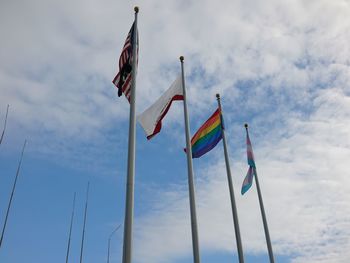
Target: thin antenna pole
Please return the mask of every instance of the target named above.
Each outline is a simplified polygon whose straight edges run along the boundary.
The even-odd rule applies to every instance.
[[[24,153],[25,147],[27,142],[25,139],[21,155],[17,170],[14,183],[13,186],[10,198],[7,209],[5,220],[2,231],[0,242],[0,248],[1,248],[7,223],[9,212],[11,207],[12,201],[14,194],[17,182],[18,177],[20,172],[21,165]]]
[[[225,160],[227,175],[229,189],[230,195],[232,212],[233,216],[233,220],[235,232],[236,242],[239,260],[240,263],[244,263],[244,259],[242,245],[240,232],[238,216],[235,199],[233,184],[230,166],[226,139],[225,133],[225,129],[226,128],[222,127],[222,132],[224,151]],[[220,109],[221,118],[223,119],[223,115],[221,106],[220,95],[216,94],[219,109]]]
[[[110,259],[110,245],[111,239],[113,235],[121,226],[121,224],[117,226],[110,235],[108,241],[108,250],[107,259],[107,263],[109,263]]]
[[[8,103],[7,108],[5,118],[4,126],[0,140],[0,146],[3,140],[6,128],[8,115],[9,105]]]
[[[138,6],[134,8],[135,14],[134,28],[133,37],[133,49],[132,72],[131,88],[130,101],[130,111],[129,130],[128,153],[127,179],[126,192],[126,201],[125,212],[124,229],[123,252],[123,263],[131,263],[132,257],[132,236],[133,224],[134,202],[134,188],[135,166],[135,152],[136,130],[135,104],[136,98],[136,67],[137,63],[136,54],[138,48],[137,33],[137,17],[139,10]]]
[[[69,236],[67,249],[66,258],[66,263],[68,263],[70,249],[71,237],[73,222],[74,215],[75,209],[76,192],[75,191],[73,201],[73,205],[71,217],[70,227],[69,232]]]
[[[259,183],[256,167],[254,167],[254,172],[256,185],[258,196],[260,207],[263,223],[265,235],[268,251],[270,262],[270,263],[274,263],[274,257],[271,242],[268,226],[266,217],[265,212],[262,196]],[[245,126],[247,134],[248,134],[248,124],[245,124]]]
[[[263,201],[258,178],[256,170],[255,173],[255,178],[256,186],[258,194],[259,201],[261,213],[263,221],[264,229],[267,245],[270,262],[270,263],[274,263],[274,258],[271,241],[266,217],[265,212]]]
[[[187,160],[188,168],[188,174],[189,196],[190,205],[191,219],[192,241],[194,259],[194,263],[200,263],[199,246],[198,235],[198,231],[196,211],[195,198],[194,177],[193,173],[192,154],[192,150],[190,140],[190,133],[189,120],[187,108],[186,91],[185,85],[184,68],[184,58],[182,55],[180,58],[181,63],[182,77],[182,82],[184,102],[184,115],[185,123],[186,145]]]
[[[88,205],[89,188],[89,184],[91,183],[88,182],[86,197],[86,202],[85,206],[84,219],[83,227],[82,238],[81,244],[80,259],[80,263],[84,262],[83,261],[83,251],[84,245],[85,231],[86,221]]]

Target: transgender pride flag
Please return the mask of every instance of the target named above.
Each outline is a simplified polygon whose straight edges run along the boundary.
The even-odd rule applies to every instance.
[[[245,124],[246,131],[246,135],[247,155],[247,159],[249,167],[247,174],[243,182],[241,192],[242,195],[249,190],[250,186],[251,187],[254,175],[256,172],[256,168],[255,164],[253,151],[250,139],[249,137],[248,128],[247,124]]]

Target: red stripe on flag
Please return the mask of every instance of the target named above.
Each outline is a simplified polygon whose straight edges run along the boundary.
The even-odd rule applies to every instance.
[[[149,140],[158,133],[160,132],[162,125],[162,120],[167,113],[173,101],[179,100],[183,100],[184,99],[183,95],[175,95],[168,104],[166,108],[160,117],[152,134],[148,136],[147,137],[148,141]]]
[[[136,70],[138,62],[138,32],[136,32],[136,44],[134,48],[133,46],[132,39],[132,35],[134,31],[134,24],[133,24],[128,34],[123,47],[121,54],[119,58],[119,71],[115,77],[112,82],[118,89],[120,88],[124,94],[128,99],[128,101],[130,97],[130,93],[132,73],[133,70]],[[137,47],[136,54],[136,67],[131,69],[131,72],[128,73],[124,72],[123,73],[126,78],[124,82],[122,83],[122,87],[118,87],[121,83],[120,79],[121,75],[121,70],[126,66],[124,65],[128,64],[132,67],[133,55],[133,49]]]

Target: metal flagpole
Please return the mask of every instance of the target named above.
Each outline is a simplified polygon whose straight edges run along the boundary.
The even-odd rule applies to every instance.
[[[84,216],[83,230],[82,235],[81,247],[80,254],[80,263],[84,262],[83,261],[83,251],[84,245],[85,231],[86,221],[88,205],[89,189],[89,183],[90,185],[89,181],[87,187],[86,200]]]
[[[184,68],[184,57],[180,56],[182,75],[182,82],[184,103],[184,116],[185,122],[186,144],[187,161],[188,167],[188,174],[189,194],[190,204],[191,218],[192,240],[194,259],[194,263],[200,263],[199,249],[198,234],[197,219],[196,214],[195,197],[194,180],[192,160],[192,152],[190,140],[190,133],[189,120],[187,108],[186,91],[185,85]]]
[[[16,174],[15,179],[12,190],[6,213],[5,220],[2,231],[0,242],[0,248],[1,248],[7,223],[9,212],[11,207],[12,201],[16,186],[18,177],[19,175],[21,165],[23,157],[26,144],[27,141],[25,139],[21,155],[17,170]]]
[[[254,170],[256,186],[257,190],[261,213],[264,227],[264,229],[266,240],[268,251],[270,262],[270,263],[274,263],[274,257],[271,242],[268,227],[265,212],[262,196],[259,183],[256,167]],[[248,124],[245,124],[246,131],[248,134]]]
[[[110,242],[113,235],[116,231],[120,228],[121,224],[117,226],[110,235],[108,241],[108,250],[107,259],[107,263],[109,263],[110,259]]]
[[[72,212],[71,217],[70,227],[69,234],[68,244],[67,248],[66,259],[66,263],[68,263],[69,254],[70,250],[71,237],[73,222],[74,215],[75,205],[76,193],[74,193],[73,204]]]
[[[228,154],[226,138],[225,133],[225,129],[226,128],[222,127],[222,133],[224,150],[225,160],[227,175],[228,182],[230,195],[231,203],[235,232],[237,248],[239,260],[240,263],[244,263],[243,251],[242,246],[238,217],[235,199],[234,191],[231,172]],[[218,102],[218,106],[220,110],[220,114],[222,119],[223,119],[222,108],[221,107],[220,95],[216,93],[216,97]],[[223,124],[223,120],[222,121],[222,126]]]
[[[134,198],[134,188],[135,166],[135,153],[136,121],[135,112],[136,90],[136,77],[137,63],[136,54],[138,48],[137,33],[137,17],[139,10],[138,6],[134,8],[135,14],[134,28],[133,35],[133,41],[132,78],[130,100],[130,111],[129,130],[128,153],[127,179],[126,192],[126,203],[125,212],[124,229],[123,252],[123,263],[131,263],[132,257],[132,238],[133,220]]]
[[[7,105],[7,108],[5,118],[4,126],[2,134],[0,138],[0,146],[1,144],[2,143],[6,128],[7,123],[7,119],[8,115],[9,105]]]

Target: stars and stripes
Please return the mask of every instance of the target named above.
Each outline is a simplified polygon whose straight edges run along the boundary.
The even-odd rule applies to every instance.
[[[119,60],[119,71],[113,80],[113,84],[118,88],[118,94],[119,98],[123,92],[130,103],[131,86],[132,78],[132,70],[137,70],[132,68],[133,54],[133,49],[137,47],[136,54],[136,68],[138,61],[138,32],[134,33],[135,28],[134,22],[128,34],[122,51]],[[133,46],[134,41],[134,34],[136,37],[136,47]]]

